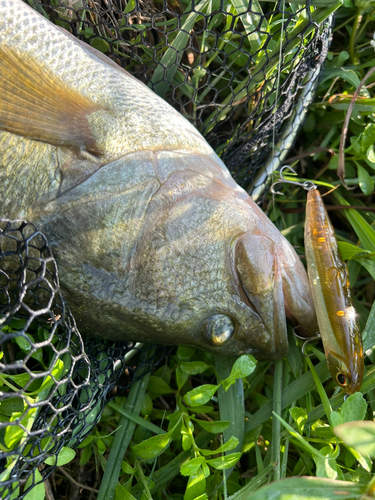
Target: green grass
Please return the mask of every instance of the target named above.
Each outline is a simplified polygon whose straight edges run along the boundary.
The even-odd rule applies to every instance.
[[[346,181],[355,190],[347,191],[342,186],[324,198],[339,241],[342,254],[348,263],[350,278],[367,354],[365,375],[361,391],[345,400],[329,376],[322,347],[319,343],[308,348],[315,356],[308,360],[301,355],[301,342],[289,331],[289,352],[286,358],[276,363],[256,362],[248,355],[235,360],[217,358],[209,353],[182,346],[154,373],[135,383],[127,396],[119,396],[107,405],[97,426],[79,447],[75,457],[59,461],[69,475],[99,492],[81,489],[67,478],[58,467],[50,484],[56,484],[55,500],[68,499],[80,489],[80,498],[117,499],[251,500],[364,499],[374,497],[375,422],[375,370],[372,366],[375,341],[375,214],[374,210],[375,144],[375,77],[372,76],[360,93],[350,121],[345,154]],[[352,95],[369,68],[375,66],[375,51],[371,43],[375,27],[375,2],[346,0],[337,14],[333,40],[317,94],[291,155],[291,163],[303,179],[314,179],[322,194],[328,190],[325,185],[339,185],[336,171],[341,130]],[[306,193],[300,187],[284,185],[280,187],[286,195],[266,198],[262,207],[303,257],[303,228]],[[249,38],[248,43],[261,45],[262,40]],[[41,500],[45,492],[40,489],[34,499]],[[235,1],[231,7],[241,9],[241,2]],[[214,53],[210,64],[219,64]],[[210,3],[202,1],[202,8],[210,8]],[[175,82],[176,74],[171,70],[170,79]],[[166,93],[169,89],[163,86],[159,93]],[[173,43],[180,43],[177,34]],[[218,86],[223,75],[218,75]]]

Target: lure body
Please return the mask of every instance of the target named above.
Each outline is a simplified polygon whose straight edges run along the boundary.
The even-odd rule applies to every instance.
[[[359,390],[362,382],[364,367],[362,342],[350,289],[347,266],[342,260],[333,228],[321,197],[317,189],[309,189],[307,199],[305,234],[305,245],[308,273],[321,336],[329,369],[332,377],[347,393],[353,393]]]

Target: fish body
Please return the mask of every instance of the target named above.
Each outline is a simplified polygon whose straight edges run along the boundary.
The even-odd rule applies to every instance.
[[[321,336],[328,365],[332,378],[348,393],[353,393],[359,390],[362,382],[364,367],[362,342],[351,292],[347,267],[342,260],[333,228],[318,190],[313,188],[308,191],[306,214],[305,235],[305,245],[308,273],[311,287]]]
[[[58,264],[61,287],[83,333],[113,339],[125,339],[156,343],[192,345],[216,352],[232,354],[252,353],[259,358],[275,359],[285,355],[287,348],[285,317],[292,317],[311,333],[316,331],[316,319],[306,272],[294,250],[244,190],[235,183],[226,167],[195,128],[176,111],[144,85],[103,55],[52,24],[20,0],[3,0],[0,4],[0,212],[3,217],[26,219],[36,224],[48,237]]]

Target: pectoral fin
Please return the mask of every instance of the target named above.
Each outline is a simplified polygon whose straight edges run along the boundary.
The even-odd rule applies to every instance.
[[[23,136],[29,139],[35,140],[58,146],[66,146],[85,150],[95,155],[99,154],[93,135],[91,134],[87,117],[100,108],[87,98],[64,84],[56,75],[28,56],[23,56],[13,49],[0,46],[0,129],[9,132]]]

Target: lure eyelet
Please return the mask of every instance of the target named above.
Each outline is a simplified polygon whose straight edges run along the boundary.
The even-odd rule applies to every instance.
[[[221,314],[215,314],[204,321],[202,331],[205,342],[209,343],[211,345],[216,347],[220,347],[228,343],[231,339],[235,331],[235,326],[233,320],[228,316]]]

